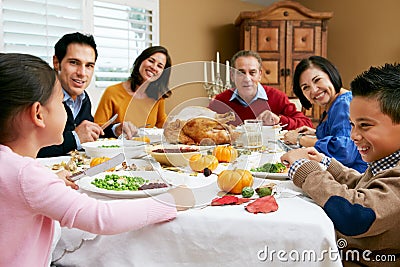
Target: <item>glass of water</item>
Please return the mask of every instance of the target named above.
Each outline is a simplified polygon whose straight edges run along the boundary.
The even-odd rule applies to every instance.
[[[244,147],[249,149],[252,150],[256,150],[261,148],[262,146],[262,124],[263,126],[262,120],[250,119],[244,121],[244,126],[243,124],[244,133],[243,131],[244,137],[243,142]]]

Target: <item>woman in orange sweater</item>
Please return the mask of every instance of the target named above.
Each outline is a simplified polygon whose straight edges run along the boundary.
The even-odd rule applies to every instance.
[[[130,78],[123,82],[110,86],[105,89],[98,106],[94,118],[95,123],[102,125],[114,115],[118,113],[117,123],[128,122],[133,124],[137,127],[162,127],[167,117],[165,110],[165,99],[171,95],[168,86],[170,74],[171,60],[167,49],[161,46],[154,46],[146,49],[136,58]]]

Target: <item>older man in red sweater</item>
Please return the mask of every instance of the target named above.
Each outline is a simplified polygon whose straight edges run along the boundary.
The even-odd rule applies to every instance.
[[[291,103],[285,93],[275,88],[260,84],[262,70],[261,65],[262,61],[260,56],[256,52],[243,50],[236,53],[232,58],[232,67],[238,70],[231,74],[237,88],[229,89],[217,95],[209,104],[209,108],[219,113],[225,113],[232,110],[236,115],[236,120],[231,124],[238,125],[247,119],[258,119],[262,120],[264,125],[274,125],[279,123],[283,125],[288,124],[284,129],[291,130],[304,125],[313,127],[312,121],[302,113],[297,110],[295,105]]]

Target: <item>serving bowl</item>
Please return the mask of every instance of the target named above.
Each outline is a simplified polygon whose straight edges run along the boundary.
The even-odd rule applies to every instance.
[[[139,158],[147,155],[145,148],[146,148],[147,143],[139,141],[129,140],[98,140],[98,141],[83,143],[82,146],[84,149],[87,156],[92,157],[114,157],[120,153],[124,153],[126,158]]]
[[[192,156],[196,154],[200,154],[199,148],[194,146],[180,145],[159,145],[157,146],[148,146],[146,149],[148,154],[152,156],[158,162],[163,165],[169,166],[182,167],[188,166],[189,160]]]

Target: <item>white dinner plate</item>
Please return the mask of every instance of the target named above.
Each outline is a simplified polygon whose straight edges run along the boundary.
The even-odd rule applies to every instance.
[[[147,143],[139,141],[129,140],[98,140],[96,141],[83,143],[82,146],[85,150],[86,155],[90,157],[113,157],[123,152],[126,158],[140,158],[146,156],[145,148]]]
[[[261,178],[274,179],[281,180],[285,180],[289,179],[288,173],[277,173],[259,172],[251,172],[253,176]]]
[[[131,191],[127,190],[121,191],[110,190],[99,188],[90,183],[96,178],[104,178],[107,174],[111,174],[114,172],[104,172],[97,175],[90,177],[84,177],[77,181],[77,183],[81,189],[91,192],[115,198],[138,198],[149,197],[157,195],[165,192],[170,189],[170,187],[151,189],[145,190]],[[144,178],[150,182],[163,182],[160,178],[157,172],[153,171],[120,171],[113,173],[120,176],[125,175],[135,177],[135,176]]]
[[[53,166],[56,164],[61,164],[62,162],[67,163],[73,158],[70,156],[58,156],[60,157],[41,158],[37,158],[36,161],[40,162],[43,166],[48,168],[54,172],[58,172],[64,168],[57,169],[53,169]],[[78,166],[76,172],[84,169],[89,168],[89,165],[90,159],[88,163],[84,165],[83,164]]]
[[[67,163],[68,162],[70,161],[71,157],[72,156],[59,156],[59,157],[41,158],[37,158],[36,160],[38,161],[44,166],[51,169],[54,164],[60,164],[63,162]]]
[[[160,128],[139,128],[138,133],[139,136],[146,136],[150,139],[150,143],[155,143],[164,141],[163,140],[163,135],[164,129]]]

